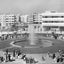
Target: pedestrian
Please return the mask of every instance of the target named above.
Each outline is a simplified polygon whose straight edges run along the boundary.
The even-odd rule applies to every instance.
[[[42,60],[45,61],[45,59],[42,55]]]
[[[8,49],[6,49],[6,54],[8,54]]]
[[[13,57],[17,56],[16,55],[16,51],[14,49],[13,51]]]
[[[53,58],[54,59],[56,57],[54,52],[52,59]]]
[[[60,62],[60,60],[61,59],[57,58],[57,62]]]
[[[60,61],[61,62],[63,62],[63,58],[61,56]]]
[[[11,54],[8,54],[8,60],[11,61]]]
[[[26,57],[25,53],[22,57],[22,59],[25,59]]]
[[[2,58],[1,56],[1,62],[5,61],[4,60],[3,56]]]
[[[8,54],[6,54],[6,62],[8,62]]]
[[[20,49],[18,52],[18,56],[21,55]]]

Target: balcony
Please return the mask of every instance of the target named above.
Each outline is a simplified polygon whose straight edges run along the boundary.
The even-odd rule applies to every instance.
[[[42,18],[42,21],[64,21],[64,18]]]
[[[64,23],[42,23],[43,26],[64,26]]]

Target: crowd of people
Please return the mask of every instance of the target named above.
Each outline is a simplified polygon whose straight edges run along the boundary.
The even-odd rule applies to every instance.
[[[29,35],[27,34],[23,33],[25,34],[3,34],[0,36],[0,40],[5,40],[9,39],[18,38],[22,37],[23,38]]]
[[[48,53],[49,57],[53,59],[53,61],[54,59],[56,63],[63,62],[64,60],[64,51],[60,50],[56,53],[58,54],[54,53],[51,55],[49,54],[51,53]]]
[[[26,64],[28,63],[32,64],[31,63],[35,64],[39,62],[40,61],[36,61],[35,58],[31,57],[27,57],[25,53],[20,52],[20,50],[13,50],[13,52],[12,53],[7,50],[9,49],[6,50],[4,55],[6,56],[4,57],[5,56],[0,56],[0,60],[1,64],[3,62],[12,62],[16,60],[16,59],[20,59],[26,62]],[[63,62],[64,60],[64,51],[59,50],[58,53],[60,55],[58,55],[55,53],[51,53],[49,52],[47,53],[49,57],[50,58],[54,60],[55,60],[56,63]],[[42,56],[42,61],[46,61],[47,60],[43,57],[45,56]]]
[[[5,54],[5,57],[1,56],[0,57],[0,62],[12,62],[16,60],[17,58],[21,58],[20,59],[25,61],[27,63],[38,63],[38,61],[37,61],[32,57],[28,58],[25,53],[23,53],[19,50],[13,50],[13,52],[12,53],[7,50],[9,49],[6,50],[4,56]],[[64,61],[64,51],[59,50],[58,52],[59,54],[60,55],[56,56],[56,53],[52,53],[52,56],[51,53],[48,52],[48,56],[52,59],[56,61],[57,63],[62,62]],[[7,40],[8,38],[12,39],[13,38],[18,38],[18,36],[21,37],[22,36],[23,37],[27,37],[24,35],[17,35],[11,34],[13,35],[6,34],[8,35],[2,35],[0,38],[2,40]],[[59,37],[53,33],[54,34],[52,34],[55,39],[57,39]],[[46,60],[42,55],[42,60],[45,61]]]
[[[56,39],[64,39],[64,35],[62,34],[57,34],[53,32],[50,34],[45,35],[48,37],[50,37]]]
[[[19,50],[15,50],[17,49],[13,50],[13,52],[9,52],[8,49],[7,49],[4,54],[6,56],[4,57],[5,56],[0,56],[0,63],[5,62],[12,62],[17,60],[15,59],[20,59],[27,63],[37,63],[39,61],[37,61],[32,57],[27,57],[25,53],[23,53]]]
[[[15,34],[3,34],[0,36],[0,40],[4,40],[16,38],[25,37],[23,38],[28,37],[29,37],[29,34],[25,33],[23,34],[19,34],[13,33]],[[56,34],[53,32],[50,34],[45,34],[45,36],[44,35],[43,33],[43,37],[46,37],[44,36],[48,37],[51,37],[55,39],[61,38],[59,39],[64,39],[63,35]]]

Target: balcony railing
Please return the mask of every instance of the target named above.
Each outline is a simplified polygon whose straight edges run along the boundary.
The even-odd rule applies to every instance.
[[[64,21],[64,18],[42,18],[42,21]]]
[[[64,23],[42,23],[43,26],[64,26]]]

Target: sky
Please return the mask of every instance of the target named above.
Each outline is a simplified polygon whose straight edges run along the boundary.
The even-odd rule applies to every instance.
[[[40,13],[47,11],[49,11],[53,10],[59,12],[64,12],[64,0],[0,0],[0,14],[1,14],[5,13],[3,14],[8,13],[21,14],[30,14],[35,12]]]

